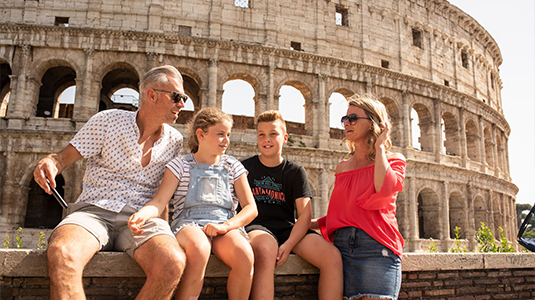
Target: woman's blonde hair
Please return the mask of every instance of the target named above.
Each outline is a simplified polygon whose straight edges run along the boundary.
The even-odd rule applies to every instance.
[[[199,146],[199,142],[196,133],[198,128],[204,131],[202,132],[207,132],[210,127],[218,123],[225,121],[229,121],[232,127],[233,121],[231,116],[218,109],[214,108],[207,107],[202,109],[194,115],[187,125],[189,135],[188,138],[188,146],[191,153],[197,153]]]
[[[373,161],[375,158],[375,143],[378,137],[381,133],[380,123],[388,124],[388,127],[391,128],[390,118],[384,104],[374,98],[370,95],[359,96],[357,93],[347,99],[349,106],[355,106],[361,108],[372,121],[368,143],[367,158]],[[348,157],[352,156],[355,152],[355,146],[353,142],[346,140],[346,144],[348,145],[350,152],[347,156]],[[387,137],[384,143],[385,147],[385,150],[389,150],[392,145],[390,137],[390,133],[387,133]]]

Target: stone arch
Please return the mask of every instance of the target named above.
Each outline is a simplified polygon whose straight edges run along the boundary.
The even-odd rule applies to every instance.
[[[468,158],[474,161],[481,162],[480,151],[480,139],[478,127],[472,119],[468,119],[465,124],[465,128],[467,153]]]
[[[133,65],[124,62],[115,62],[104,67],[105,73],[101,74],[101,85],[100,96],[99,111],[115,108],[119,108],[133,111],[137,109],[138,103],[134,103],[131,105],[121,104],[117,104],[112,101],[112,95],[118,90],[122,88],[129,88],[139,92],[139,87],[140,77],[138,72]]]
[[[12,74],[12,70],[10,64],[5,59],[0,59],[0,117],[6,116],[7,112],[8,101],[11,91],[11,81],[10,77]]]
[[[491,130],[489,128],[485,128],[484,131],[484,135],[485,155],[485,161],[488,165],[492,167],[495,165],[493,153],[494,153],[493,148],[494,150],[494,143],[492,140]]]
[[[473,205],[474,211],[474,227],[476,231],[481,227],[481,222],[483,222],[487,225],[489,225],[487,216],[488,212],[489,212],[487,207],[486,202],[482,196],[481,195],[477,195],[474,199]]]
[[[438,210],[439,206],[439,200],[437,194],[433,189],[429,188],[423,188],[418,194],[418,215],[419,237],[422,239],[430,239],[428,238],[439,239],[440,237],[439,218],[439,214]]]
[[[431,112],[425,104],[419,103],[415,103],[412,107],[416,112],[418,116],[418,124],[413,124],[411,119],[411,128],[414,128],[414,126],[418,126],[420,133],[419,141],[420,145],[421,151],[429,152],[433,152],[434,147],[433,144],[433,124],[434,124]]]
[[[460,238],[464,239],[466,236],[467,227],[466,224],[466,201],[462,193],[458,191],[453,191],[455,192],[450,193],[449,200],[449,214],[450,230],[449,237],[454,240],[455,236],[455,227],[460,227]]]
[[[452,113],[448,112],[443,112],[442,119],[444,127],[443,129],[445,140],[444,138],[443,144],[446,151],[446,155],[460,156],[460,148],[459,127],[458,122],[456,117]]]
[[[392,128],[390,132],[391,141],[393,146],[401,147],[402,129],[402,114],[397,104],[393,99],[387,97],[383,97],[378,100],[385,105],[388,114],[390,118],[392,124]]]
[[[68,104],[64,106],[62,112],[59,103],[59,97],[63,91],[69,87],[76,85],[76,71],[71,66],[64,64],[63,64],[49,68],[43,75],[41,79],[41,86],[39,90],[38,100],[36,109],[35,116],[40,117],[52,117],[56,115],[67,118],[72,118],[73,109],[73,104]]]
[[[53,196],[46,194],[38,184],[33,179],[29,185],[29,189],[23,227],[28,228],[41,228],[52,229],[62,220],[63,209]],[[62,175],[58,174],[56,177],[57,191],[64,198],[64,189],[65,181]]]

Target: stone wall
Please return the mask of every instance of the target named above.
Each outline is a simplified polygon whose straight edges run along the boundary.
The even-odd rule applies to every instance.
[[[453,299],[457,300],[494,299],[535,299],[535,254],[529,253],[499,254],[480,254],[476,253],[462,254],[418,254],[410,253],[403,256],[403,275],[400,299]],[[90,262],[84,272],[84,285],[88,299],[111,300],[133,299],[144,282],[144,274],[134,261],[124,253],[103,252],[97,254]],[[0,254],[0,298],[6,300],[35,300],[48,299],[48,281],[46,266],[46,253],[41,250],[9,250],[1,249]],[[275,270],[276,300],[301,299],[306,300],[317,299],[318,270],[297,256],[291,255],[286,263]],[[200,299],[227,299],[225,284],[229,269],[216,258],[212,256],[208,265],[204,287]]]

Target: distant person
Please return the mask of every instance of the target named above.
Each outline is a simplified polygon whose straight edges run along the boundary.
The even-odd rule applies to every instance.
[[[257,141],[260,154],[244,160],[243,163],[249,172],[248,177],[258,209],[258,217],[246,227],[255,256],[255,269],[251,299],[274,299],[274,267],[284,264],[292,251],[320,269],[320,273],[318,291],[319,299],[342,299],[342,263],[339,251],[332,245],[315,232],[309,229],[311,218],[311,206],[310,201],[311,193],[305,169],[299,164],[282,158],[282,149],[288,138],[285,121],[279,111],[266,111],[257,118]],[[295,218],[295,209],[297,209],[297,222]]]
[[[192,154],[177,157],[168,164],[162,183],[155,197],[138,212],[132,215],[128,224],[134,234],[142,234],[144,222],[161,214],[168,202],[174,195],[173,202],[174,212],[171,225],[179,243],[186,253],[186,267],[183,278],[177,288],[176,299],[190,300],[198,299],[202,289],[205,271],[212,250],[217,257],[231,268],[227,283],[228,299],[248,299],[251,287],[253,272],[253,253],[242,227],[257,216],[256,206],[246,176],[247,171],[239,161],[233,157],[225,154],[230,142],[232,117],[218,109],[204,108],[195,115],[189,125],[188,145]],[[243,208],[236,214],[238,203]]]
[[[136,299],[170,299],[181,277],[185,264],[185,256],[175,239],[167,222],[159,218],[150,219],[143,225],[144,234],[133,235],[127,225],[128,218],[153,198],[163,177],[166,164],[180,153],[183,143],[182,135],[169,125],[175,122],[187,98],[184,94],[183,79],[177,69],[171,66],[153,68],[143,76],[140,85],[140,107],[138,111],[108,110],[97,113],[78,132],[67,147],[57,154],[50,154],[39,162],[34,172],[34,179],[48,194],[52,192],[47,180],[52,188],[56,187],[55,177],[68,166],[82,158],[87,159],[87,163],[82,192],[76,203],[70,205],[68,214],[55,229],[50,238],[47,252],[51,299],[85,299],[82,280],[83,269],[96,252],[102,250],[112,250],[125,251],[140,265],[146,275],[147,279]]]
[[[336,176],[334,188],[330,200],[327,215],[314,222],[310,228],[320,228],[324,236],[340,250],[342,256],[344,275],[344,297],[350,299],[397,299],[401,284],[401,259],[403,243],[395,215],[397,193],[402,190],[406,163],[403,155],[387,151],[392,147],[389,135],[391,126],[385,106],[380,102],[370,98],[354,95],[348,99],[349,108],[341,120],[345,130],[346,140],[350,149],[347,159],[340,162],[335,170]]]

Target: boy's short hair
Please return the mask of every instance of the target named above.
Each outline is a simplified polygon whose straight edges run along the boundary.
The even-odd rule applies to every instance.
[[[257,124],[263,122],[269,122],[280,121],[284,132],[285,133],[287,132],[286,123],[283,118],[281,113],[277,110],[270,110],[262,113],[258,116],[257,120]]]

